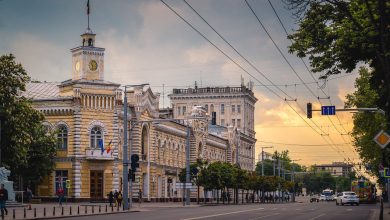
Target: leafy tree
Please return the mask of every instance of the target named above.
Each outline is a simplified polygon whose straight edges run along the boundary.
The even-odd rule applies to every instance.
[[[367,63],[373,70],[373,76],[370,80],[371,86],[379,95],[376,105],[387,112],[387,122],[390,122],[390,28],[390,4],[385,0],[352,0],[348,1],[340,0],[285,0],[289,7],[294,10],[300,16],[299,23],[299,28],[292,34],[288,37],[293,41],[289,51],[295,53],[300,57],[308,56],[313,72],[320,72],[324,71],[324,77],[335,74],[339,74],[342,71],[351,72],[361,63]]]
[[[262,167],[264,163],[264,175],[266,176],[270,176],[274,174],[273,171],[274,163],[273,161],[269,159],[265,159],[262,163],[262,161],[259,161],[256,165],[256,166],[255,170],[258,175],[262,175]]]
[[[0,57],[0,115],[2,116],[1,137],[1,165],[11,170],[11,178],[16,178],[18,175],[24,177],[25,182],[29,182],[32,186],[42,180],[42,178],[53,170],[54,164],[53,159],[55,152],[56,141],[53,134],[46,134],[45,130],[42,124],[44,117],[40,112],[31,107],[31,102],[24,97],[20,96],[20,92],[25,91],[25,85],[30,79],[21,64],[16,64],[14,55],[4,55]]]
[[[372,113],[355,113],[353,117],[354,124],[360,126],[354,126],[351,134],[353,138],[355,148],[359,154],[362,161],[366,164],[370,164],[372,168],[371,172],[379,177],[378,167],[384,158],[385,163],[389,164],[390,154],[388,153],[382,158],[381,148],[373,141],[373,137],[382,129],[386,129],[387,128],[384,115]],[[372,72],[367,69],[362,67],[359,71],[360,76],[356,79],[355,84],[356,91],[352,94],[346,95],[347,101],[344,105],[348,108],[353,107],[375,107],[379,97],[376,91],[372,87],[370,83],[370,79],[372,76]]]

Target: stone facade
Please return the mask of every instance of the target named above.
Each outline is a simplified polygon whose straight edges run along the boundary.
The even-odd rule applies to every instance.
[[[183,198],[183,192],[175,187],[179,180],[178,176],[186,164],[186,151],[187,129],[189,127],[190,161],[194,162],[199,158],[210,161],[225,161],[237,164],[236,151],[239,150],[239,163],[244,169],[254,170],[254,140],[253,122],[247,121],[253,118],[253,112],[244,113],[249,102],[243,101],[240,108],[243,128],[241,132],[237,127],[230,126],[210,125],[208,115],[204,108],[189,106],[187,110],[191,113],[183,117],[170,117],[181,120],[164,120],[160,113],[159,104],[160,94],[152,92],[150,88],[139,86],[134,87],[124,93],[120,88],[120,84],[104,81],[104,48],[94,47],[95,36],[89,28],[82,36],[82,45],[71,50],[72,54],[72,79],[59,83],[31,83],[27,86],[27,90],[23,95],[32,99],[34,107],[45,115],[45,120],[44,124],[48,130],[56,131],[58,139],[58,148],[55,160],[55,171],[44,179],[36,190],[36,195],[45,198],[55,198],[56,190],[61,186],[71,185],[66,190],[69,200],[103,200],[110,191],[122,190],[123,181],[127,180],[122,178],[123,168],[122,154],[124,130],[123,121],[124,115],[123,106],[124,94],[127,100],[128,106],[128,141],[129,145],[128,158],[132,154],[138,154],[140,158],[140,167],[137,171],[132,193],[133,197],[137,197],[137,193],[141,188],[145,199],[150,200],[158,199],[163,200]],[[241,87],[245,94],[252,92],[245,87]],[[251,95],[252,105],[257,100]],[[238,92],[236,96],[241,96],[243,92]]]

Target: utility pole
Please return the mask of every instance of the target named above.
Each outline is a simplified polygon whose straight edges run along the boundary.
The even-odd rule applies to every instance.
[[[123,185],[123,194],[124,204],[123,208],[124,210],[128,210],[129,209],[128,192],[128,158],[127,147],[128,143],[127,136],[128,129],[127,125],[128,121],[127,116],[127,107],[128,109],[127,102],[127,94],[126,96],[127,91],[127,87],[125,85],[124,98],[124,107],[123,105],[124,110],[123,123],[124,131],[124,135],[123,154],[123,175],[122,179]]]
[[[262,147],[262,176],[264,176],[264,148],[274,148],[272,147]]]
[[[279,156],[277,156],[278,164],[278,177],[280,177],[280,161]],[[280,182],[279,180],[278,187],[278,199],[280,203]]]

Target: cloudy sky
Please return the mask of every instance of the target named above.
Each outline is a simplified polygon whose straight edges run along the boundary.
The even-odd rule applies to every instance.
[[[346,94],[354,91],[354,80],[358,74],[345,74],[327,81],[322,92],[306,69],[301,60],[289,53],[287,48],[290,43],[268,0],[248,0],[249,4],[271,36],[272,41],[268,36],[244,0],[187,0],[188,4],[181,0],[164,0],[167,4],[185,19],[217,47],[228,56],[225,56],[160,1],[156,0],[113,1],[91,0],[90,27],[96,35],[96,46],[106,48],[105,59],[105,80],[126,84],[149,83],[154,91],[164,93],[166,97],[161,99],[161,107],[170,105],[167,96],[174,88],[193,86],[196,80],[200,86],[228,86],[240,85],[240,78],[244,76],[245,82],[251,80],[255,83],[254,93],[259,100],[256,105],[255,122],[258,142],[256,147],[257,153],[261,153],[261,147],[275,147],[264,151],[289,149],[292,159],[301,159],[300,163],[307,165],[343,161],[345,157],[357,162],[357,156],[350,143],[351,139],[346,133],[352,129],[351,113],[338,113],[338,117],[326,117],[314,112],[312,120],[306,120],[305,110],[307,102],[312,102],[317,110],[321,105],[315,97],[325,97],[324,92],[330,96],[332,100],[320,99],[323,105],[333,104],[342,109]],[[80,36],[87,28],[86,0],[0,0],[0,54],[13,53],[34,80],[60,82],[71,78],[71,58],[70,49],[80,45]],[[289,34],[298,27],[291,13],[280,0],[270,0]],[[252,65],[250,65],[231,48],[188,6],[192,7]],[[303,84],[276,49],[274,41],[298,75],[308,87]],[[319,81],[320,86],[326,82]]]

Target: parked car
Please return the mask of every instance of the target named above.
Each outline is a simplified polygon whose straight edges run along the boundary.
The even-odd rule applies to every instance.
[[[336,205],[340,205],[348,204],[352,205],[357,204],[355,205],[359,206],[359,199],[355,192],[347,191],[340,193],[337,194],[336,201]]]
[[[311,195],[310,198],[310,203],[315,202],[319,202],[319,196],[317,195]]]
[[[321,194],[319,198],[320,201],[327,201],[327,199],[325,195],[323,194]]]

